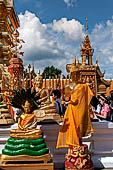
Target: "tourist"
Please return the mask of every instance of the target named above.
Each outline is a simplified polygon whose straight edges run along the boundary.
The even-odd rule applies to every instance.
[[[110,119],[113,123],[113,96],[111,96],[110,101],[110,108],[111,110]]]
[[[53,90],[52,93],[52,95],[56,109],[56,111],[60,116],[63,115],[63,107],[61,103],[61,92],[58,90]]]
[[[101,105],[102,105],[102,108],[100,113],[101,114],[97,113],[96,114],[99,119],[99,120],[104,121],[110,121],[110,106],[108,105],[108,101],[107,97],[103,94],[99,96],[99,100]]]
[[[93,96],[90,103],[91,104],[91,108],[92,110],[91,111],[93,116],[91,117],[94,119],[98,119],[96,115],[97,114],[95,113],[100,114],[101,110],[101,105],[99,101],[96,96]]]

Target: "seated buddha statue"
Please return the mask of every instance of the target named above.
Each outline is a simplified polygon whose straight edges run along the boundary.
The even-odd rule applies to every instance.
[[[17,162],[17,157],[15,156],[19,156],[19,161],[36,161],[38,160],[38,156],[42,156],[44,157],[44,159],[48,156],[49,161],[51,159],[51,155],[49,154],[49,150],[46,145],[44,140],[41,128],[38,126],[37,128],[37,120],[36,116],[32,113],[33,107],[32,99],[31,101],[30,98],[28,102],[27,98],[23,107],[24,108],[24,112],[20,117],[18,121],[18,128],[16,129],[12,129],[10,132],[10,137],[7,142],[3,150],[2,151],[1,161],[3,162],[3,161],[7,160],[8,157],[9,161],[14,160],[12,161],[16,160]],[[34,156],[37,156],[37,160],[36,157],[34,160]]]
[[[43,87],[43,79],[41,75],[40,76],[40,71],[39,71],[33,82],[33,84],[32,91],[36,90],[37,94],[36,92],[36,96],[39,96],[40,99],[37,101],[42,104],[40,105],[43,106],[50,104],[50,97],[48,89],[44,88]]]
[[[23,105],[24,111],[23,115],[22,113],[18,120],[18,128],[23,130],[27,129],[31,129],[36,128],[37,119],[35,115],[32,113],[31,112],[31,105],[28,101],[27,99],[24,106]]]
[[[47,120],[52,121],[50,120],[60,122],[61,120],[60,115],[59,117],[59,113],[58,115],[55,108],[55,105],[50,103],[50,95],[48,89],[42,87],[43,85],[43,80],[41,74],[40,76],[40,72],[38,72],[37,77],[36,75],[35,79],[33,83],[33,86],[32,91],[36,90],[37,94],[36,92],[36,96],[39,96],[39,100],[38,98],[37,102],[40,103],[40,108],[39,108],[36,110],[34,110],[34,113],[38,119],[38,122],[43,121],[49,121]]]
[[[24,109],[24,113],[22,114],[21,115],[18,119],[18,129],[15,129],[11,130],[10,134],[11,132],[11,135],[10,136],[14,138],[22,139],[22,138],[26,139],[33,138],[33,139],[37,138],[37,134],[40,138],[40,134],[42,137],[41,133],[41,130],[40,130],[36,128],[37,126],[37,118],[34,113],[31,112],[31,107],[32,107],[30,102],[27,99],[23,107]]]

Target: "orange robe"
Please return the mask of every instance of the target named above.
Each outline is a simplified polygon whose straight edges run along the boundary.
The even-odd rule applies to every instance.
[[[64,118],[64,121],[59,133],[58,137],[57,144],[56,148],[65,147],[69,147],[69,145],[75,146],[79,146],[79,138],[86,136],[91,133],[94,132],[90,119],[90,116],[88,110],[90,103],[91,97],[92,99],[93,94],[88,85],[86,84],[78,84],[75,88],[71,96],[71,101],[73,102],[78,101],[78,104],[74,105],[72,104],[68,104]]]
[[[36,120],[37,120],[36,116],[33,114],[22,114],[19,119],[18,124],[22,127],[24,127],[30,123],[31,123]]]

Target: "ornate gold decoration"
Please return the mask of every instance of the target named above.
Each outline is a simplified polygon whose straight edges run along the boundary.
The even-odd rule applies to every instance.
[[[70,169],[68,170],[72,169],[74,170],[75,169],[93,169],[93,165],[92,163],[90,154],[88,153],[88,149],[87,145],[81,145],[83,146],[79,146],[75,147],[71,146],[70,147],[68,150],[68,154],[66,154],[65,168]]]
[[[17,58],[17,55],[22,55],[23,57],[24,52],[20,52],[21,48],[22,48],[22,44],[20,43],[25,43],[23,39],[19,39],[18,36],[19,38],[19,33],[16,29],[13,34],[13,38],[14,37],[11,41],[12,42],[11,45],[8,45],[8,50],[9,48],[8,53],[10,56],[11,57],[15,57],[16,56]]]

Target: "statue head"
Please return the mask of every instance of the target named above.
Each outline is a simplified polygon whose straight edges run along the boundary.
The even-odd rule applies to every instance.
[[[31,105],[27,99],[23,107],[24,109],[25,114],[26,113],[30,113],[31,109]]]
[[[35,78],[35,83],[36,87],[41,88],[42,88],[43,83],[43,79],[41,75],[40,74],[40,70]]]

